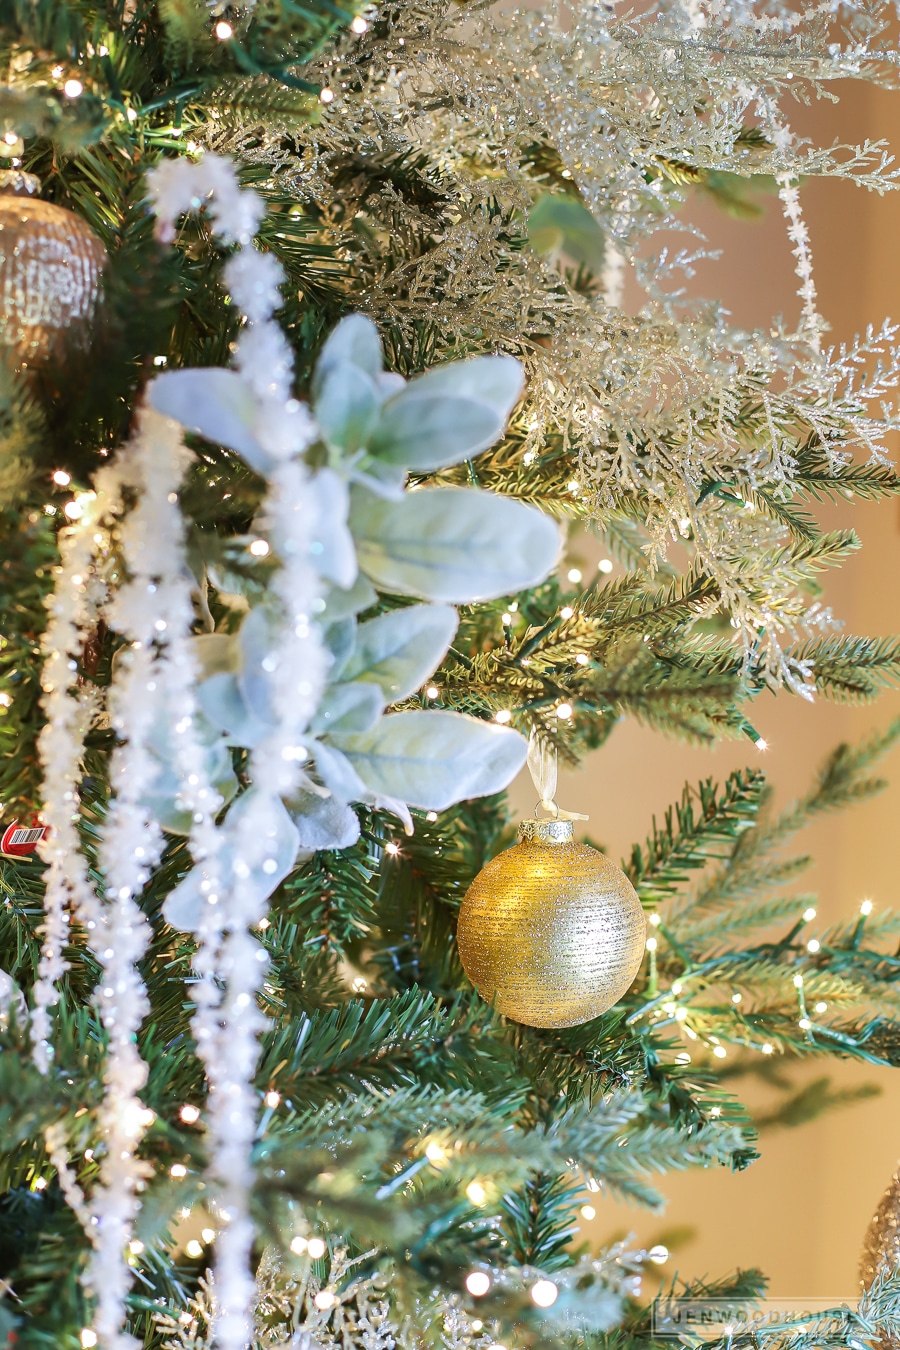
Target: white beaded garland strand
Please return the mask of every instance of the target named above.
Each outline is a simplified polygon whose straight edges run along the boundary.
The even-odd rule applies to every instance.
[[[92,574],[93,534],[102,507],[93,493],[79,497],[80,516],[58,533],[61,560],[53,593],[48,602],[50,620],[40,644],[44,659],[42,675],[44,725],[36,745],[43,770],[42,815],[48,831],[38,850],[46,865],[43,936],[31,1022],[34,1062],[45,1073],[52,1059],[50,1009],[58,1002],[57,983],[67,968],[62,952],[68,937],[69,905],[78,913],[89,910],[94,895],[80,847],[77,823],[85,735],[97,706],[92,693],[77,689],[77,660],[97,620],[103,585]]]
[[[193,1023],[209,1086],[206,1119],[215,1204],[221,1225],[216,1245],[216,1290],[215,1341],[220,1350],[242,1350],[250,1337],[255,1284],[250,1267],[254,1231],[248,1208],[253,1179],[250,1158],[259,1104],[253,1084],[259,1036],[266,1024],[256,1000],[265,970],[265,953],[250,932],[265,915],[265,899],[240,880],[263,867],[267,857],[269,812],[300,778],[295,746],[316,708],[324,683],[327,656],[311,617],[322,587],[309,555],[313,529],[308,472],[296,459],[311,434],[311,426],[301,427],[298,444],[297,407],[290,395],[292,352],[272,316],[280,301],[281,267],[273,257],[256,252],[251,242],[265,208],[255,193],[241,191],[229,162],[208,154],[201,162],[164,161],[150,177],[161,239],[173,238],[175,218],[206,200],[214,228],[225,242],[240,246],[225,268],[225,280],[234,302],[248,320],[237,345],[234,365],[262,407],[258,439],[279,463],[271,473],[260,520],[282,565],[272,587],[282,604],[284,619],[281,641],[272,655],[277,728],[252,754],[248,772],[258,794],[235,827],[227,817],[220,833],[228,836],[233,853],[233,876],[219,876],[214,845],[193,848],[208,901],[203,910],[194,965],[200,980],[193,990],[197,1009]]]
[[[120,500],[125,485],[139,494],[136,504],[118,527],[122,558],[129,580],[113,594],[106,613],[111,627],[130,642],[115,670],[108,701],[112,725],[120,739],[110,762],[112,797],[100,838],[99,861],[106,887],[100,924],[91,935],[91,945],[103,969],[98,1005],[109,1040],[104,1072],[105,1092],[99,1127],[105,1147],[101,1158],[99,1184],[91,1197],[93,1259],[85,1281],[97,1297],[94,1325],[100,1343],[111,1350],[130,1350],[138,1344],[122,1329],[132,1273],[125,1256],[139,1206],[138,1193],[149,1170],[136,1154],[140,1139],[154,1117],[139,1098],[148,1073],[137,1047],[137,1033],[149,1007],[138,966],[151,934],[138,899],[163,848],[163,832],[145,804],[160,771],[149,742],[162,706],[170,716],[179,711],[163,702],[170,632],[190,631],[191,602],[177,604],[183,569],[182,526],[176,495],[190,458],[177,425],[150,410],[141,410],[136,434],[110,467],[98,474],[98,495],[111,503]]]

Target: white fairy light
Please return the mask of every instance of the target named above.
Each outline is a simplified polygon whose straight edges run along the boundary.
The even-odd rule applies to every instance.
[[[471,1295],[475,1297],[481,1297],[489,1292],[491,1285],[491,1279],[487,1272],[479,1271],[473,1271],[466,1278],[465,1282],[466,1288]]]
[[[541,1278],[530,1288],[530,1297],[536,1306],[542,1308],[548,1308],[556,1302],[559,1291],[558,1286],[552,1281]]]

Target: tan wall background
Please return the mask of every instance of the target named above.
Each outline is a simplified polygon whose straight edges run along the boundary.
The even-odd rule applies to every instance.
[[[840,1084],[878,1083],[882,1096],[835,1112],[803,1127],[764,1134],[761,1160],[740,1175],[696,1171],[661,1179],[670,1204],[662,1219],[588,1196],[598,1215],[582,1229],[595,1244],[630,1230],[649,1243],[683,1226],[696,1230],[665,1267],[692,1276],[723,1274],[737,1266],[762,1266],[770,1276],[772,1293],[783,1296],[854,1297],[859,1250],[866,1225],[900,1155],[900,1073],[849,1062],[817,1060],[795,1071],[802,1078],[831,1073]],[[812,239],[820,305],[837,342],[891,314],[900,319],[900,192],[879,198],[839,181],[806,185],[801,196]],[[683,783],[712,775],[720,782],[731,770],[759,759],[750,741],[704,750],[683,746],[627,723],[576,773],[562,775],[560,803],[591,814],[590,831],[618,859],[679,794]],[[884,906],[900,904],[900,758],[886,761],[891,788],[873,802],[819,824],[803,841],[817,862],[800,886],[819,892],[819,916],[824,924],[855,912],[865,896]],[[767,326],[778,312],[794,323],[799,310],[792,261],[777,198],[770,198],[761,224],[737,223],[706,207],[692,211],[723,255],[718,263],[705,262],[691,289],[723,299],[741,326]],[[900,713],[900,694],[891,693],[867,709],[805,704],[797,698],[763,696],[756,703],[751,718],[770,744],[764,763],[781,802],[804,790],[826,750],[843,739],[856,739]],[[855,527],[865,547],[828,585],[826,599],[851,631],[873,634],[900,633],[900,502],[828,508],[828,524]],[[843,98],[839,107],[797,108],[793,125],[820,142],[887,138],[900,146],[900,95],[860,88]],[[530,815],[535,793],[528,782],[519,782],[515,795],[517,810]]]

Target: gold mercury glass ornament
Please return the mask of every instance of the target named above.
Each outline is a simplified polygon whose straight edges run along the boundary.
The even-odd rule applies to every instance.
[[[585,1023],[605,1012],[625,994],[640,969],[646,938],[645,918],[638,896],[623,872],[594,848],[575,841],[572,819],[524,820],[519,827],[517,844],[490,861],[474,880],[465,897],[459,917],[457,940],[463,968],[481,997],[510,1019],[534,1027],[559,1028]]]
[[[17,370],[27,370],[63,356],[69,342],[81,339],[94,314],[98,298],[100,277],[107,256],[103,245],[84,220],[71,211],[36,197],[40,184],[35,176],[15,170],[0,171],[0,342]]]
[[[860,1261],[859,1276],[862,1289],[868,1290],[879,1271],[900,1269],[900,1165],[888,1186],[867,1229]],[[882,1345],[898,1346],[898,1342],[894,1338],[882,1339]]]

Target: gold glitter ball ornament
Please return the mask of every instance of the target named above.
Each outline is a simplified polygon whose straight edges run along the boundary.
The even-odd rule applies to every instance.
[[[459,915],[457,941],[464,970],[482,997],[510,1019],[534,1027],[559,1028],[585,1023],[606,1011],[625,994],[640,969],[646,938],[645,918],[637,894],[621,870],[594,848],[574,841],[572,820],[524,820],[518,830],[518,843],[489,862],[469,887]]]
[[[17,370],[27,370],[62,357],[70,343],[81,341],[96,309],[101,274],[106,258],[105,247],[78,214],[34,196],[40,184],[34,176],[12,170],[0,172],[0,342]]]
[[[879,1272],[900,1267],[900,1166],[899,1166],[882,1198],[867,1230],[864,1241],[859,1270],[860,1283],[863,1290],[868,1289]]]

